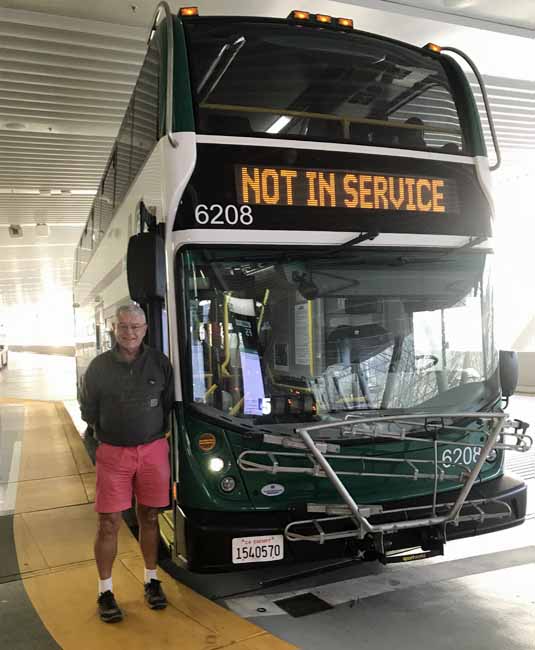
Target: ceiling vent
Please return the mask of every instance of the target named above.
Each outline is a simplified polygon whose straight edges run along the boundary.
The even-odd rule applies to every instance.
[[[13,225],[9,225],[9,235],[12,237],[22,237],[23,233],[22,227],[18,224],[11,224]]]

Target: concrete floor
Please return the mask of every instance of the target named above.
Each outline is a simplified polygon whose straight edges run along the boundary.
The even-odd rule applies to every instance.
[[[9,351],[8,367],[0,372],[0,398],[11,398],[35,400],[49,400],[56,401],[76,399],[75,366],[75,357]]]
[[[446,556],[407,564],[390,565],[362,564],[306,578],[295,578],[276,587],[259,589],[259,583],[270,578],[280,578],[284,571],[269,570],[214,576],[195,576],[186,572],[176,572],[181,580],[247,619],[287,641],[307,650],[334,649],[431,648],[435,650],[535,650],[535,479],[535,456],[531,453],[523,458],[518,470],[532,485],[528,519],[523,526],[502,532],[446,544]],[[0,373],[0,397],[65,400],[70,413],[77,418],[73,392],[74,370],[73,359],[12,354],[9,369]],[[289,615],[275,603],[285,598],[305,593],[318,597],[332,607],[326,611],[296,618]],[[510,415],[529,421],[535,434],[535,397],[520,394],[512,399],[507,411]],[[508,463],[514,465],[516,459],[512,455]]]

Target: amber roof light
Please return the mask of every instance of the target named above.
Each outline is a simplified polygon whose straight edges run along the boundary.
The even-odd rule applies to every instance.
[[[352,19],[344,18],[339,17],[341,18],[337,18],[337,24],[342,27],[347,28],[353,29],[354,24]]]
[[[310,13],[305,11],[297,10],[293,10],[289,16],[290,19],[299,20],[309,20],[310,18]]]
[[[321,14],[317,14],[316,13],[315,18],[317,22],[322,23],[328,24],[332,23],[332,17],[328,15]]]
[[[199,14],[198,7],[183,7],[179,9],[179,15],[183,17],[196,16],[200,15]]]
[[[429,43],[425,45],[425,49],[428,49],[436,53],[440,53],[442,49],[439,45],[433,43]]]

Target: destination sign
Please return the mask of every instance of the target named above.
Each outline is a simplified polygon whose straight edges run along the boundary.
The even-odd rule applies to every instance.
[[[337,208],[372,211],[393,211],[437,214],[459,212],[456,182],[452,179],[415,175],[396,175],[359,171],[239,165],[235,166],[235,178],[238,202],[242,204],[274,206],[291,206]]]

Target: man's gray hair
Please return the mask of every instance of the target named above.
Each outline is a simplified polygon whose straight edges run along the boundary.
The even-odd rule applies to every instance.
[[[146,323],[146,317],[144,312],[142,308],[138,305],[134,303],[130,303],[123,305],[119,306],[116,311],[116,318],[119,319],[120,315],[124,313],[134,314],[142,318]]]

